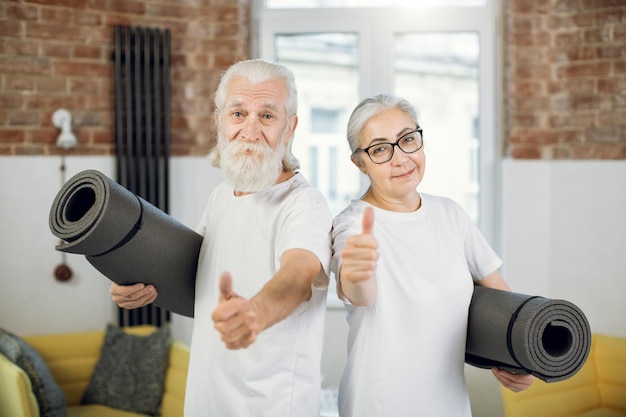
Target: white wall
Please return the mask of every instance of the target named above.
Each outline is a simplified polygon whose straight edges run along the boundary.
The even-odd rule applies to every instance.
[[[592,332],[626,337],[626,240],[626,161],[539,161],[505,160],[502,167],[503,201],[502,247],[499,251],[504,259],[503,274],[515,292],[571,301],[583,310],[589,320]],[[488,371],[467,367],[466,372],[474,415],[478,417],[501,417],[503,413],[498,384]]]
[[[503,203],[502,248],[497,248],[505,260],[504,275],[515,291],[569,300],[579,306],[587,315],[593,331],[626,337],[626,255],[626,161],[531,161],[505,160],[502,164]],[[102,329],[107,322],[115,321],[115,310],[108,293],[109,282],[79,255],[67,255],[68,262],[76,274],[69,283],[57,283],[52,276],[54,268],[61,260],[61,254],[53,249],[57,239],[49,232],[48,217],[51,204],[61,185],[58,157],[0,157],[0,326],[21,335],[42,333]],[[201,214],[208,192],[220,179],[219,173],[209,165],[205,158],[174,158],[172,162],[171,214],[189,227],[194,227]],[[325,385],[337,385],[345,358],[346,336],[345,314],[342,309],[328,311],[323,369]],[[502,413],[498,387],[489,371],[467,368],[467,375],[475,417],[500,417]],[[67,158],[67,178],[84,169],[94,168],[110,175],[113,171],[113,159],[106,157]],[[175,336],[188,341],[191,319],[176,316],[173,324]]]

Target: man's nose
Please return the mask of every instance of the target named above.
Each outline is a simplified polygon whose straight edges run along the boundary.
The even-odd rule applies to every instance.
[[[261,126],[259,121],[253,117],[249,117],[244,123],[241,130],[241,138],[251,142],[259,140],[261,137]]]

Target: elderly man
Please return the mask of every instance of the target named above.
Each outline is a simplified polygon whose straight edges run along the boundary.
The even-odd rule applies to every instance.
[[[204,236],[197,272],[195,310],[185,408],[186,417],[219,416],[285,416],[302,417],[319,415],[321,378],[320,369],[330,247],[331,216],[325,198],[297,172],[298,162],[291,152],[291,143],[297,123],[297,95],[293,73],[283,66],[261,60],[237,62],[223,74],[215,95],[218,142],[211,155],[213,164],[221,168],[226,180],[210,194],[198,231]],[[133,308],[148,304],[156,298],[156,288],[141,284],[122,286],[111,284],[112,299],[123,308]]]

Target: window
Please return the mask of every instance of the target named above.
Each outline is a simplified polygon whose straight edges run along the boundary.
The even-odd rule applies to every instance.
[[[382,92],[390,92],[408,99],[418,108],[423,129],[427,164],[426,173],[420,191],[448,196],[459,202],[479,225],[489,241],[495,242],[494,201],[496,130],[495,89],[496,5],[490,0],[394,0],[386,2],[367,0],[268,0],[256,2],[254,13],[253,55],[283,63],[294,71],[299,92],[299,124],[294,141],[294,152],[301,160],[303,173],[309,178],[315,174],[316,186],[326,195],[334,215],[344,208],[352,198],[357,198],[367,189],[368,181],[349,160],[350,153],[345,136],[347,120],[352,110],[362,98]],[[316,167],[303,163],[315,160]],[[315,148],[315,158],[307,156]]]

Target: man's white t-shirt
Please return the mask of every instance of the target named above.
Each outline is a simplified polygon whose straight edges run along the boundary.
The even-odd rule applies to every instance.
[[[264,191],[238,197],[234,196],[233,188],[223,183],[211,193],[198,230],[204,236],[197,273],[195,308],[185,406],[185,417],[230,416],[314,417],[319,415],[321,380],[321,365],[327,286],[327,282],[314,286],[312,299],[298,307],[290,316],[262,332],[247,349],[228,350],[214,327],[211,315],[218,303],[220,275],[225,271],[231,272],[234,293],[249,299],[259,292],[280,267],[280,258],[283,252],[291,248],[307,249],[316,255],[327,274],[331,255],[330,231],[332,219],[325,198],[305,180],[302,174],[297,175]]]
[[[339,389],[340,415],[344,417],[415,417],[467,417],[472,415],[464,377],[464,358],[468,310],[473,290],[473,279],[479,279],[499,269],[501,261],[475,225],[458,204],[449,199],[423,194],[420,210],[409,213],[391,212],[374,207],[374,234],[379,244],[379,258],[376,272],[378,291],[374,304],[367,307],[356,307],[347,302],[349,329],[348,358]],[[347,237],[362,233],[362,214],[368,203],[356,199],[333,222],[333,250],[332,269],[337,275],[341,263],[340,254]]]

